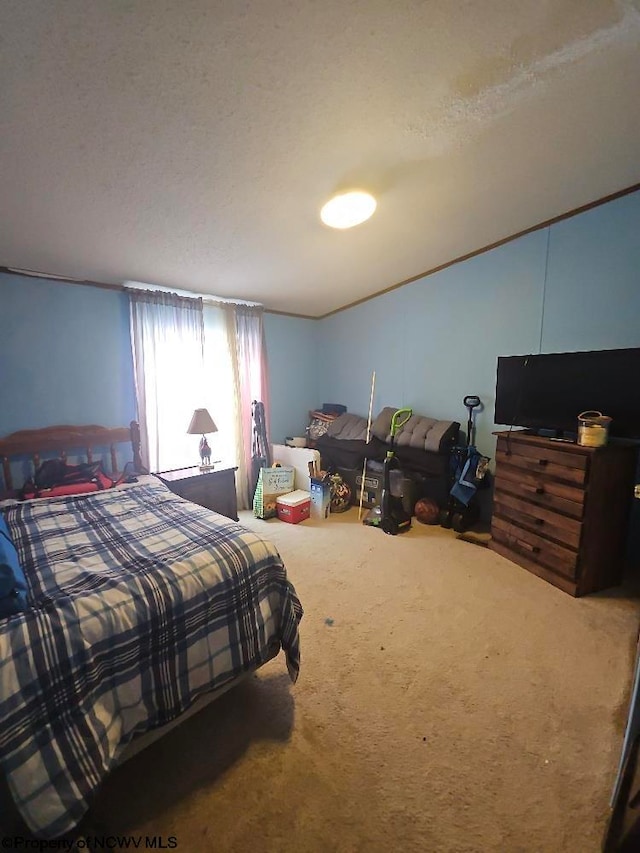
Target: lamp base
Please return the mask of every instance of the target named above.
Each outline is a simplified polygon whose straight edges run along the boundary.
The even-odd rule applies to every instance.
[[[198,467],[200,471],[209,471],[214,469],[214,465],[212,464],[202,464]]]

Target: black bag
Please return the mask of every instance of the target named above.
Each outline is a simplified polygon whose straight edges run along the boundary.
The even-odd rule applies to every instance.
[[[26,481],[18,496],[23,500],[33,497],[39,497],[41,492],[57,487],[89,482],[96,483],[99,489],[110,488],[114,483],[113,479],[104,472],[101,461],[89,463],[80,463],[76,465],[69,465],[63,459],[58,458],[44,461],[37,469],[33,478]]]
[[[82,482],[97,482],[99,473],[103,473],[101,461],[89,463],[80,463],[76,465],[68,465],[63,459],[51,459],[42,463],[35,473],[34,482],[37,489],[45,489]]]

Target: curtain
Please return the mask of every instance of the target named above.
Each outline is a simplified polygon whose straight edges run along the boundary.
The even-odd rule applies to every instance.
[[[264,402],[267,436],[269,441],[269,422],[268,375],[263,319],[263,308],[228,303],[223,304],[229,338],[231,342],[230,351],[234,381],[234,400],[237,407],[239,420],[237,461],[238,467],[237,488],[239,508],[248,508],[253,497],[249,484],[251,469],[252,443],[252,402],[255,400]]]
[[[239,426],[240,412],[235,396],[235,383],[233,365],[231,357],[231,345],[234,339],[229,337],[224,309],[221,305],[204,303],[203,309],[205,332],[204,361],[205,369],[205,378],[203,404],[210,412],[218,428],[218,432],[209,437],[214,463],[218,460],[224,465],[237,466],[239,455]],[[238,502],[239,508],[247,508]]]
[[[205,386],[204,361],[204,329],[202,300],[182,297],[170,293],[155,291],[129,290],[131,335],[134,366],[135,387],[140,427],[143,463],[152,472],[196,464],[199,460],[197,449],[197,437],[186,433],[194,409],[203,406],[202,397]]]
[[[185,433],[194,408],[207,408],[219,431],[208,437],[214,464],[237,466],[236,484],[239,509],[250,508],[253,495],[249,494],[252,447],[252,400],[264,402],[267,431],[269,426],[268,377],[262,307],[187,298],[164,292],[130,289],[131,325],[136,391],[144,463],[152,472],[199,464],[197,437]]]

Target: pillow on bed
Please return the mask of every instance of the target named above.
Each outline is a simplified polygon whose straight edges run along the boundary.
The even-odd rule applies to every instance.
[[[27,589],[25,576],[19,563],[17,552],[10,535],[7,523],[2,514],[0,514],[0,619],[26,610],[28,605],[26,594]]]
[[[79,495],[94,492],[102,488],[95,482],[87,482],[85,483],[79,482],[77,483],[57,486],[47,489],[42,489],[36,492],[32,492],[28,490],[23,490],[23,499],[28,500],[38,498],[44,498]]]
[[[103,471],[101,462],[70,465],[59,459],[45,461],[36,472],[34,479],[25,483],[20,495],[22,499],[27,500],[31,499],[80,495],[114,487],[114,480]]]

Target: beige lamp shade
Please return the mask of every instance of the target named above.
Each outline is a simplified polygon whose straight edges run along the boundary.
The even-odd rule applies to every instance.
[[[187,431],[188,434],[196,434],[203,435],[217,432],[217,427],[207,409],[205,408],[199,408],[194,411],[192,418]]]

